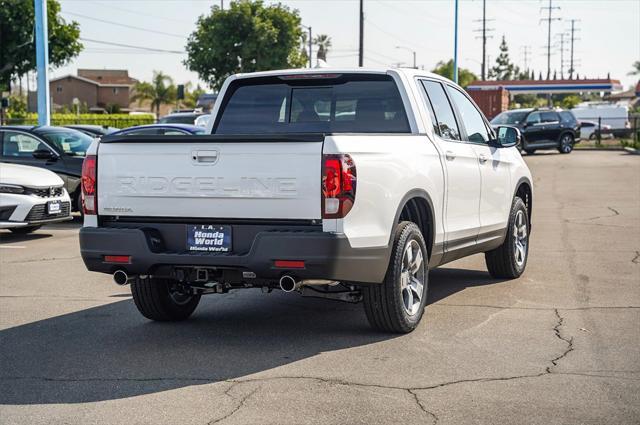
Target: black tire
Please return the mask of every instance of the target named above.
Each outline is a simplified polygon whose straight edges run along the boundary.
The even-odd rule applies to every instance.
[[[27,226],[23,227],[11,228],[9,229],[12,233],[17,234],[23,235],[31,233],[41,228],[41,225],[36,225],[34,226]]]
[[[395,229],[391,258],[383,284],[371,284],[363,287],[363,300],[365,312],[369,322],[374,329],[388,332],[401,333],[407,333],[413,331],[418,325],[423,314],[428,292],[428,258],[426,245],[420,229],[415,223],[405,221],[398,224]],[[409,249],[417,253],[418,247],[423,260],[420,265],[416,267],[417,272],[415,278],[422,283],[422,294],[420,294],[419,303],[415,301],[414,294],[418,295],[419,288],[414,291],[412,285],[402,285],[405,250]],[[413,311],[411,315],[405,307],[405,303],[410,304]]]
[[[528,212],[526,206],[521,198],[515,196],[511,209],[509,217],[507,235],[502,245],[495,249],[485,253],[485,260],[488,270],[492,277],[497,278],[504,278],[511,279],[518,278],[525,270],[527,261],[529,248],[528,239],[530,231]],[[523,258],[515,256],[521,253],[517,248],[516,237],[521,238],[524,234],[524,247]],[[516,223],[522,220],[518,227],[523,223],[526,228],[516,231]],[[519,240],[522,245],[522,239]]]
[[[80,189],[78,189],[78,192],[76,196],[76,207],[77,211],[80,213],[81,219],[84,215],[82,204],[82,193]]]
[[[525,149],[525,152],[529,155],[531,155],[535,154],[536,150],[537,149]]]
[[[201,295],[182,295],[169,290],[173,281],[168,279],[152,278],[137,278],[131,285],[131,292],[136,306],[142,315],[150,320],[159,321],[178,321],[187,319],[193,312],[197,306],[200,300]]]
[[[570,133],[566,133],[562,135],[561,135],[558,146],[558,151],[562,154],[569,154],[573,150],[574,142],[574,138]]]

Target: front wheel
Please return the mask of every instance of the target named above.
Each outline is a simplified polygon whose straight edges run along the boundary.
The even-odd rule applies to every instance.
[[[488,270],[492,277],[497,278],[506,278],[511,279],[519,277],[524,271],[526,266],[528,255],[529,220],[527,208],[522,199],[516,196],[513,202],[509,218],[507,233],[506,237],[502,245],[495,249],[485,253],[485,259]]]
[[[415,329],[419,323],[422,316],[426,302],[428,289],[428,256],[425,242],[421,232],[417,225],[411,222],[401,222],[396,226],[391,258],[383,284],[372,284],[363,288],[363,299],[365,311],[369,322],[373,328],[386,332],[407,333]]]
[[[562,135],[560,141],[558,149],[559,152],[563,154],[567,154],[571,152],[573,150],[574,140],[573,136],[572,135],[567,133],[567,134]]]
[[[200,300],[201,295],[190,295],[182,293],[175,288],[175,282],[169,279],[151,278],[137,278],[131,285],[131,292],[136,306],[142,315],[147,318],[156,321],[178,321],[187,319],[193,312],[197,306]]]

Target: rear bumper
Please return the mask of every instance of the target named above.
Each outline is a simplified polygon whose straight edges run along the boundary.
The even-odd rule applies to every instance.
[[[89,271],[112,273],[118,269],[124,269],[130,274],[153,274],[156,269],[170,267],[204,267],[253,272],[258,279],[277,279],[285,273],[290,274],[302,279],[325,279],[355,282],[378,283],[384,279],[389,259],[388,247],[360,249],[353,249],[344,235],[313,231],[286,230],[264,231],[256,233],[248,251],[242,255],[176,252],[154,252],[151,247],[148,236],[142,228],[102,228],[85,227],[80,230],[80,245],[82,258]],[[304,269],[283,269],[274,267],[274,260],[286,260],[305,261]],[[103,262],[105,255],[131,255],[131,264],[112,264]]]

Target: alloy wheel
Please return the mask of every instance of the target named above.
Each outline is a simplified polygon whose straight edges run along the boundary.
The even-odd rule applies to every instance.
[[[413,316],[419,311],[424,293],[425,275],[424,255],[421,246],[416,240],[412,239],[406,244],[403,255],[400,279],[400,287],[404,310],[409,316]]]
[[[523,267],[527,257],[528,241],[528,230],[524,212],[518,209],[515,219],[513,227],[514,251],[514,258],[518,267]]]

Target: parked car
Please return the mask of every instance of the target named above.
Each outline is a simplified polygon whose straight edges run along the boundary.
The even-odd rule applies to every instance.
[[[62,179],[53,172],[40,168],[14,164],[0,163],[0,229],[7,229],[15,233],[26,234],[36,230],[46,223],[63,221],[72,219],[70,212],[71,201],[68,194],[64,187]]]
[[[173,113],[165,116],[159,119],[157,123],[164,124],[190,124],[194,125],[196,120],[200,116],[205,114],[198,112],[188,112],[186,113]]]
[[[597,137],[598,129],[598,123],[591,121],[586,121],[580,120],[580,134],[582,139],[594,139]],[[610,125],[601,125],[600,130],[601,138],[613,138],[612,130]]]
[[[567,110],[543,109],[518,109],[503,112],[491,120],[491,126],[509,125],[516,127],[522,132],[522,150],[532,155],[538,149],[545,149],[556,148],[560,153],[567,154],[573,150],[574,145],[580,141],[580,124],[572,113]]]
[[[2,126],[0,130],[0,161],[5,162],[39,167],[55,172],[64,181],[64,186],[72,200],[72,210],[81,211],[81,201],[80,180],[83,160],[88,149],[95,139],[80,131],[71,128],[48,126]]]
[[[131,127],[112,133],[114,135],[126,135],[130,136],[135,135],[188,135],[205,134],[205,128],[193,125],[185,124],[152,124],[150,125],[144,125]]]
[[[355,70],[286,70],[229,76],[220,94],[222,98],[211,136],[158,138],[109,135],[93,146],[86,159],[83,176],[85,224],[80,233],[80,252],[88,270],[112,274],[116,283],[131,284],[132,296],[140,313],[151,320],[183,320],[192,314],[202,295],[250,287],[274,289],[354,302],[362,300],[371,326],[385,331],[409,332],[418,325],[427,299],[428,269],[477,253],[485,253],[487,268],[493,277],[510,279],[520,276],[526,268],[533,196],[531,175],[518,149],[519,129],[501,125],[496,132],[463,89],[441,76],[415,69]]]
[[[63,127],[74,129],[82,132],[90,136],[95,138],[99,138],[105,135],[110,134],[119,130],[118,128],[108,126],[90,125],[67,125]]]

